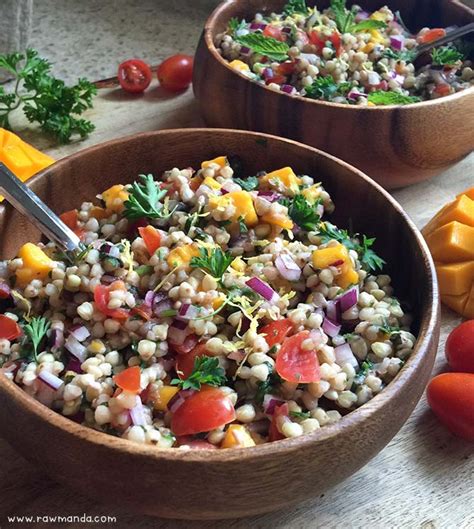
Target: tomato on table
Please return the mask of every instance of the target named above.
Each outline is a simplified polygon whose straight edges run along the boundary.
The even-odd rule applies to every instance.
[[[155,227],[148,225],[144,227],[138,227],[138,231],[145,244],[151,257],[155,252],[160,246],[161,244],[161,236],[159,231]]]
[[[430,382],[427,388],[427,396],[428,402],[433,411],[441,422],[454,434],[466,440],[474,441],[474,374],[468,373],[444,373],[433,378]]]
[[[190,435],[210,431],[235,420],[235,410],[231,400],[218,388],[203,387],[200,391],[195,393],[186,399],[173,415],[171,421],[171,429],[175,435],[179,436],[186,435]]]
[[[266,334],[265,339],[267,343],[270,348],[277,344],[281,344],[286,337],[289,333],[293,326],[290,320],[287,318],[280,320],[274,321],[264,326],[259,332],[261,334]]]
[[[142,93],[150,85],[152,77],[152,72],[150,66],[140,59],[131,59],[120,63],[118,70],[118,77],[119,83],[122,89],[130,93]]]
[[[126,369],[113,377],[115,384],[120,388],[125,391],[133,393],[140,393],[140,369],[137,365]]]
[[[181,54],[177,54],[166,59],[160,64],[157,70],[157,76],[161,86],[166,89],[173,92],[178,92],[187,88],[190,84],[192,80],[193,66],[193,57]]]
[[[446,30],[442,28],[433,28],[424,33],[424,34],[417,37],[417,41],[421,44],[428,43],[435,41],[445,36],[446,34]]]
[[[110,292],[117,289],[121,288],[125,288],[122,281],[116,281],[108,286],[104,285],[99,285],[95,288],[94,293],[94,301],[98,310],[107,316],[114,319],[123,320],[128,318],[130,314],[128,310],[120,308],[116,309],[111,309],[107,306],[110,300]]]
[[[275,407],[271,423],[269,429],[269,441],[275,441],[280,440],[286,438],[278,429],[277,425],[277,421],[278,417],[282,416],[287,417],[289,416],[289,407],[287,402]]]
[[[295,335],[285,339],[279,352],[276,359],[275,368],[280,377],[287,381],[295,383],[308,383],[315,382],[320,380],[320,368],[316,350],[315,349],[307,350],[303,349],[302,344],[310,335],[310,331],[301,331]]]
[[[176,361],[176,369],[179,379],[186,379],[190,377],[194,369],[195,359],[207,355],[207,351],[205,343],[200,343],[189,352],[185,354],[178,354]]]
[[[281,28],[275,26],[268,24],[263,31],[264,36],[273,38],[277,40],[282,41],[286,40],[286,37]]]
[[[469,373],[474,373],[474,320],[470,320],[464,322],[457,327],[450,333],[446,342],[445,349],[446,358],[449,364],[454,371]]]
[[[12,319],[4,315],[0,315],[0,339],[13,340],[21,336],[22,332],[21,327]]]

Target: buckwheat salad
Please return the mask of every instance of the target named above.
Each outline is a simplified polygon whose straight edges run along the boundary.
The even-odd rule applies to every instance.
[[[273,90],[314,99],[346,104],[366,106],[405,104],[434,99],[458,92],[474,85],[474,74],[467,44],[463,42],[438,47],[428,54],[423,66],[416,68],[414,63],[418,47],[443,37],[450,28],[423,28],[414,34],[405,26],[399,12],[394,13],[386,6],[372,13],[367,12],[357,5],[347,8],[344,0],[331,0],[329,8],[321,11],[314,7],[307,7],[305,0],[290,0],[280,13],[263,14],[258,12],[251,21],[231,19],[225,31],[216,36],[215,43],[217,50],[232,68],[249,78]]]
[[[53,243],[23,244],[15,258],[0,263],[0,371],[37,400],[70,419],[100,431],[140,443],[185,449],[247,447],[309,433],[331,424],[377,395],[395,377],[414,348],[415,338],[410,332],[411,319],[394,296],[390,276],[381,273],[384,262],[373,250],[374,240],[364,235],[352,235],[325,220],[335,207],[322,184],[287,167],[250,176],[236,175],[238,161],[222,156],[202,163],[200,170],[172,168],[157,181],[150,175],[142,175],[130,185],[114,185],[98,196],[98,203],[83,203],[79,209],[66,212],[60,218],[83,240],[79,253],[62,253]]]

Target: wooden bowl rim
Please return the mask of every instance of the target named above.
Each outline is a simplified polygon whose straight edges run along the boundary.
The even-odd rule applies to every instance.
[[[396,200],[378,184],[358,169],[330,154],[296,141],[268,134],[248,131],[217,128],[188,128],[186,129],[172,129],[135,134],[111,140],[89,147],[56,162],[30,179],[27,185],[32,184],[73,161],[87,155],[88,153],[115,145],[125,144],[129,141],[156,136],[158,139],[163,136],[203,134],[218,135],[228,133],[238,136],[246,136],[294,145],[329,160],[350,170],[376,190],[400,215],[414,236],[420,251],[418,258],[423,260],[427,278],[427,288],[426,297],[433,302],[427,303],[420,319],[420,331],[412,354],[395,378],[378,394],[365,404],[351,412],[336,423],[322,428],[313,433],[247,448],[227,450],[191,450],[163,449],[148,445],[136,443],[101,432],[74,422],[57,412],[40,403],[0,372],[0,384],[12,400],[16,401],[21,408],[49,423],[54,428],[84,440],[88,444],[98,447],[105,447],[119,453],[126,452],[137,457],[151,457],[156,460],[192,462],[202,464],[240,460],[249,462],[260,457],[280,454],[293,453],[313,444],[336,436],[343,431],[357,430],[364,420],[384,406],[391,397],[404,390],[405,383],[415,376],[418,367],[433,345],[432,338],[439,323],[439,299],[436,274],[433,261],[425,241],[413,222]]]
[[[306,98],[298,94],[293,95],[280,91],[273,90],[261,84],[254,80],[250,79],[240,72],[230,67],[228,62],[218,53],[213,41],[212,34],[214,30],[215,19],[223,13],[232,5],[238,4],[240,0],[223,0],[214,10],[205,22],[204,31],[204,41],[208,50],[214,58],[234,74],[260,88],[277,95],[296,99],[305,103],[320,105],[324,107],[345,109],[353,111],[389,112],[396,108],[405,113],[408,109],[429,106],[434,106],[444,101],[450,102],[467,96],[474,93],[474,85],[459,92],[442,97],[438,99],[422,101],[405,105],[366,106],[362,107],[358,106]],[[448,3],[457,4],[473,15],[474,11],[467,6],[456,0],[448,0]]]

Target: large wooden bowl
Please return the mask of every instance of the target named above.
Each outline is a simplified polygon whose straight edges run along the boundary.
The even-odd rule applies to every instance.
[[[220,4],[207,20],[195,57],[193,87],[203,118],[212,127],[228,127],[265,132],[291,138],[321,149],[341,158],[361,169],[388,189],[409,185],[438,174],[467,155],[474,147],[474,88],[437,100],[398,107],[359,107],[313,100],[274,91],[248,79],[228,66],[217,51],[213,43],[216,35],[224,30],[230,18],[235,17],[251,20],[256,12],[279,12],[287,0],[229,0]],[[474,19],[474,12],[456,0],[359,0],[355,2],[370,11],[387,4],[394,10],[399,10],[411,29],[419,29],[425,25],[433,27],[466,24]],[[328,0],[315,1],[308,0],[307,4],[327,8]]]
[[[335,200],[334,222],[347,227],[351,218],[354,229],[377,237],[376,249],[389,264],[388,271],[393,277],[397,293],[412,305],[418,339],[413,354],[395,379],[383,392],[336,424],[309,435],[245,449],[210,451],[163,450],[130,442],[83,427],[50,410],[30,397],[0,374],[0,433],[24,456],[58,481],[93,497],[141,512],[166,517],[206,519],[244,516],[282,508],[319,495],[356,471],[385,446],[410,415],[422,393],[431,371],[437,347],[439,327],[439,304],[434,266],[421,235],[399,205],[380,187],[359,171],[329,155],[292,141],[255,133],[216,129],[188,129],[148,133],[113,141],[88,149],[58,162],[34,178],[28,185],[57,212],[74,208],[113,184],[130,182],[140,173],[159,173],[173,167],[199,166],[200,161],[224,154],[241,156],[246,174],[291,164],[297,173],[307,173],[322,181]],[[0,256],[13,256],[21,243],[39,238],[39,233],[11,208],[0,207]],[[368,498],[372,492],[370,483],[367,487]]]

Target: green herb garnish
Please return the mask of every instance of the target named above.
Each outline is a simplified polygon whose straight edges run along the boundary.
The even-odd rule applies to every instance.
[[[347,92],[352,88],[352,84],[348,82],[337,83],[331,75],[321,77],[317,77],[310,86],[305,88],[306,96],[313,99],[320,99],[328,101],[337,96],[346,96]]]
[[[371,361],[367,360],[365,360],[362,364],[353,381],[355,385],[361,385],[364,381],[369,371],[373,369],[374,365]]]
[[[159,313],[159,316],[164,318],[167,317],[173,317],[177,315],[177,310],[173,309],[165,309]]]
[[[152,274],[154,270],[153,266],[149,265],[141,265],[135,269],[135,272],[141,277]]]
[[[268,37],[259,32],[255,32],[244,35],[235,37],[235,41],[242,45],[251,49],[254,53],[258,53],[265,56],[274,61],[283,61],[287,59],[287,53],[290,47],[286,43],[270,37]]]
[[[289,0],[283,8],[283,14],[287,16],[291,16],[297,13],[308,15],[308,8],[305,0]]]
[[[387,26],[386,22],[375,20],[365,20],[355,24],[356,13],[354,9],[348,10],[345,4],[345,0],[331,0],[330,6],[334,14],[336,25],[340,33],[353,33],[363,31],[369,31],[369,30],[386,28]]]
[[[229,20],[228,25],[229,32],[230,32],[232,36],[236,36],[238,32],[244,29],[246,29],[247,25],[246,21],[244,20],[240,20],[235,17],[234,17]]]
[[[454,45],[450,45],[437,48],[433,49],[431,55],[433,65],[444,66],[451,66],[459,61],[463,61],[465,57]]]
[[[251,191],[259,187],[259,181],[257,177],[256,176],[252,176],[245,179],[235,178],[232,180],[236,183],[243,189],[247,191]]]
[[[382,55],[387,58],[394,59],[397,61],[413,62],[415,58],[417,53],[415,49],[409,50],[402,50],[398,51],[388,48],[384,50]]]
[[[92,107],[92,98],[97,92],[96,87],[85,79],[79,79],[77,84],[69,87],[61,80],[57,79],[50,74],[51,64],[45,59],[39,57],[38,52],[33,49],[27,49],[26,52],[0,55],[0,68],[5,70],[14,77],[15,82],[13,91],[9,93],[0,85],[0,127],[11,129],[9,119],[10,113],[23,105],[23,111],[29,121],[38,123],[43,131],[52,135],[61,143],[68,143],[73,135],[78,135],[83,139],[96,128],[90,121],[78,117],[87,109]]]
[[[396,335],[399,335],[401,331],[399,327],[397,326],[390,326],[386,321],[383,325],[379,326],[379,331],[389,336],[390,339]]]
[[[238,222],[240,233],[246,233],[248,232],[248,228],[245,222],[245,220],[243,216],[241,216],[238,218]]]
[[[374,91],[368,95],[367,101],[372,103],[376,105],[402,105],[414,103],[421,101],[420,97],[413,96],[409,96],[401,94],[397,92],[385,91]]]
[[[93,247],[93,244],[87,245],[81,242],[79,245],[79,251],[57,251],[55,254],[55,259],[67,262],[72,265],[76,265],[82,262]]]
[[[202,384],[216,387],[221,386],[226,382],[225,371],[221,366],[220,368],[218,358],[214,357],[203,356],[195,358],[193,372],[186,380],[176,379],[171,380],[171,385],[178,385],[184,390],[189,389],[200,390]]]
[[[43,317],[33,317],[28,324],[24,325],[23,329],[25,333],[27,340],[27,344],[33,347],[33,354],[35,361],[38,361],[37,356],[39,351],[38,350],[49,329],[51,325],[50,321]]]
[[[304,420],[305,419],[307,419],[311,417],[311,415],[309,411],[308,412],[304,412],[290,411],[290,415],[293,417]]]
[[[223,275],[226,271],[232,261],[233,261],[234,257],[228,253],[223,251],[220,247],[216,248],[199,248],[200,256],[191,258],[190,266],[194,268],[199,268],[214,277],[215,279],[222,280]]]
[[[319,198],[314,204],[310,204],[302,194],[301,194],[291,198],[285,198],[279,201],[280,203],[288,208],[288,213],[291,219],[301,228],[305,230],[310,231],[317,229],[317,226],[320,220],[320,216],[316,211],[317,206],[320,202]]]
[[[271,394],[275,392],[278,385],[280,385],[283,381],[276,371],[273,370],[273,366],[269,363],[265,362],[269,370],[269,375],[265,381],[258,382],[257,387],[255,398],[257,403],[262,403],[266,394]]]
[[[128,200],[124,204],[125,208],[124,212],[124,216],[130,219],[134,220],[142,218],[157,219],[168,218],[171,214],[160,200],[168,194],[166,189],[161,190],[157,186],[151,174],[145,175],[143,174],[139,176],[143,183],[133,182]]]

